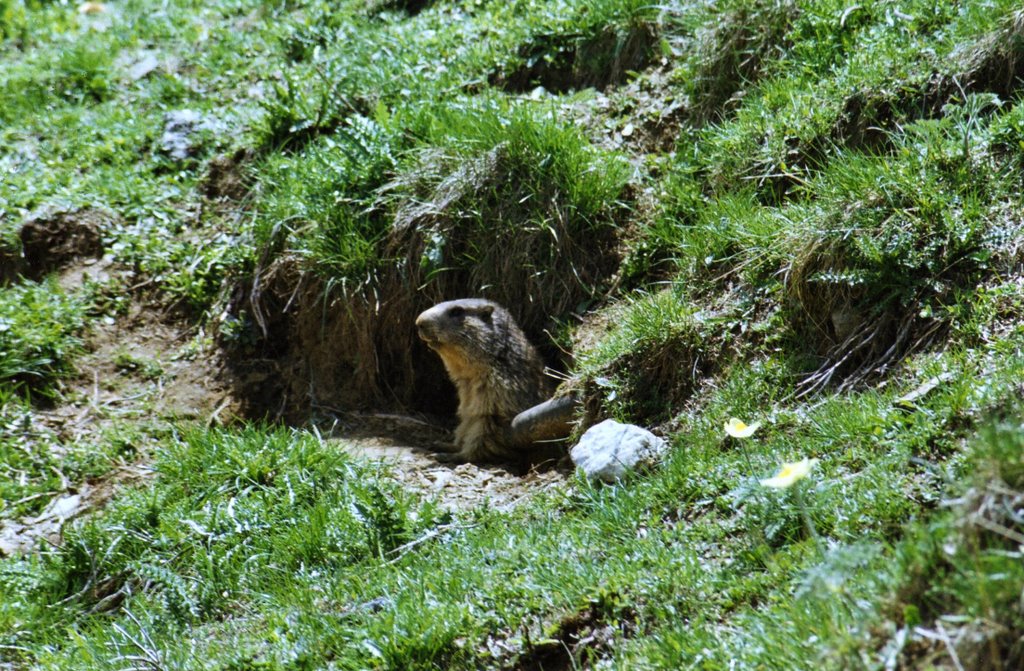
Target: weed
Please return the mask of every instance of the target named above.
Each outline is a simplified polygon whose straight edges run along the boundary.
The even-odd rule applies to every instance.
[[[54,381],[71,369],[71,361],[80,345],[79,335],[85,324],[87,302],[78,297],[66,295],[53,281],[38,284],[29,282],[0,289],[0,386],[29,394],[38,393],[45,395],[51,392]]]
[[[164,372],[159,362],[148,358],[134,356],[128,352],[119,352],[114,357],[114,364],[119,370],[132,373],[136,372],[140,374],[144,379],[153,380],[160,378]]]

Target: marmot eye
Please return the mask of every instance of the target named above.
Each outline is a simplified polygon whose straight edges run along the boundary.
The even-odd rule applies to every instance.
[[[455,318],[462,318],[465,314],[465,308],[459,307],[453,307],[448,310],[448,316]]]

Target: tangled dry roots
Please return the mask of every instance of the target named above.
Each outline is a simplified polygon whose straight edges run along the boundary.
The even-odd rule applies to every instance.
[[[880,300],[846,268],[841,250],[836,242],[816,241],[799,253],[786,271],[785,287],[794,310],[794,326],[821,364],[798,385],[798,397],[809,396],[833,385],[840,391],[848,390],[874,377],[883,375],[906,356],[931,344],[941,335],[944,325],[941,321],[924,317],[912,310],[900,310],[895,301]]]

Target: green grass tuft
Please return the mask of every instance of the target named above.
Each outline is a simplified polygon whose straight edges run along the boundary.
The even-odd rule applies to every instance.
[[[578,348],[575,373],[582,378],[589,414],[610,414],[624,420],[649,422],[667,419],[666,411],[679,408],[687,402],[714,368],[723,364],[720,342],[716,343],[713,328],[706,324],[706,316],[698,314],[679,287],[648,295],[640,295],[609,310],[600,321],[612,325],[609,333],[597,339],[592,346]]]
[[[39,284],[31,282],[0,288],[0,389],[11,390],[27,393],[48,393],[57,379],[71,370],[73,356],[80,347],[79,336],[86,323],[86,314],[90,304],[82,298],[68,295],[53,281]]]

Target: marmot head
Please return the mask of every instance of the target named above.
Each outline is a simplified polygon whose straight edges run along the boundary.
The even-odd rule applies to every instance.
[[[421,313],[416,320],[419,337],[432,349],[439,352],[450,347],[473,350],[486,347],[494,332],[495,312],[503,309],[495,303],[484,299],[460,299],[440,303]]]

